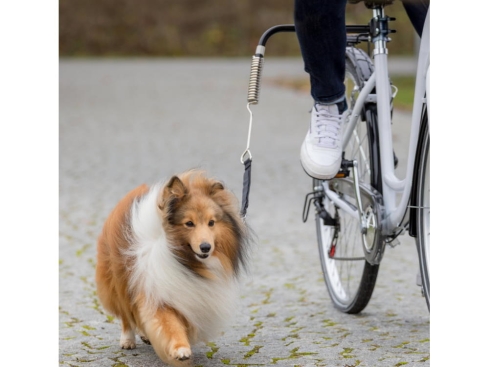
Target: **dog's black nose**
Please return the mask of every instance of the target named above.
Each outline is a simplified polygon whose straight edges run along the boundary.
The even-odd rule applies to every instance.
[[[202,243],[200,246],[200,251],[201,249],[202,253],[208,253],[211,249],[211,245],[208,243]]]

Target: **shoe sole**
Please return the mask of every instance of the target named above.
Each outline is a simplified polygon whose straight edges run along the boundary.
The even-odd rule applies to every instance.
[[[301,157],[300,159],[301,165],[303,169],[306,173],[309,176],[316,179],[329,180],[335,177],[340,169],[341,167],[341,159],[338,165],[338,167],[333,175],[327,175],[316,173],[309,169],[303,164],[302,155],[305,155],[306,157],[305,159],[307,160],[307,154],[303,152],[304,148],[303,144],[301,147]]]
[[[302,164],[302,160],[301,163],[300,161],[301,165],[305,173],[310,177],[314,179],[327,180],[333,179],[336,175],[338,173],[334,173],[336,174],[332,176],[328,175],[325,175],[313,174]]]

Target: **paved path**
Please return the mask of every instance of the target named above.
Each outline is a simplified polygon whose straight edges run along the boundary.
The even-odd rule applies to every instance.
[[[201,167],[222,180],[241,198],[242,167],[239,158],[246,145],[248,121],[246,99],[250,60],[145,60],[61,60],[60,65],[60,262],[59,360],[61,365],[94,367],[125,366],[163,366],[150,347],[140,343],[134,351],[123,351],[118,347],[119,325],[103,311],[97,299],[94,286],[95,250],[96,239],[110,210],[126,192],[142,182],[151,183],[192,167]],[[387,248],[373,296],[365,311],[357,316],[345,315],[335,310],[328,298],[319,263],[313,220],[305,224],[301,220],[303,200],[312,182],[303,172],[299,162],[299,148],[306,130],[311,102],[307,95],[278,87],[266,82],[268,78],[303,75],[301,63],[296,60],[265,59],[264,76],[260,104],[252,107],[255,115],[251,149],[254,158],[253,177],[248,220],[258,239],[253,253],[252,270],[243,283],[241,303],[235,323],[220,339],[194,347],[194,362],[196,366],[411,366],[428,366],[430,357],[429,312],[416,284],[417,256],[414,241],[405,235],[397,248]],[[408,116],[397,113],[394,123],[396,150],[401,157],[408,135]]]

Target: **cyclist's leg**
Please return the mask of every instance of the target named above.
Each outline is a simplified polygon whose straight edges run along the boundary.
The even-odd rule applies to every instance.
[[[307,174],[318,179],[332,179],[337,173],[341,166],[342,128],[347,106],[344,95],[345,58],[346,38],[345,14],[346,0],[295,0],[295,10],[294,14],[296,30],[305,66],[305,71],[310,74],[311,94],[314,100],[310,123],[301,150],[300,156],[302,165]]]
[[[295,9],[294,16],[297,36],[300,46],[306,72],[310,74],[311,92],[314,101],[326,104],[335,103],[344,96],[345,55],[346,41],[345,13],[346,5],[346,0],[295,0]]]
[[[431,0],[420,0],[416,1],[408,0],[403,0],[403,5],[410,20],[418,35],[421,36],[425,20],[429,6]]]

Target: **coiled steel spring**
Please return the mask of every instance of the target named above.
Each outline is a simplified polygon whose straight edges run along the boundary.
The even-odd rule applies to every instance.
[[[251,70],[249,82],[248,93],[248,104],[258,104],[259,91],[260,87],[260,83],[261,73],[263,65],[263,56],[254,55],[252,58]]]

